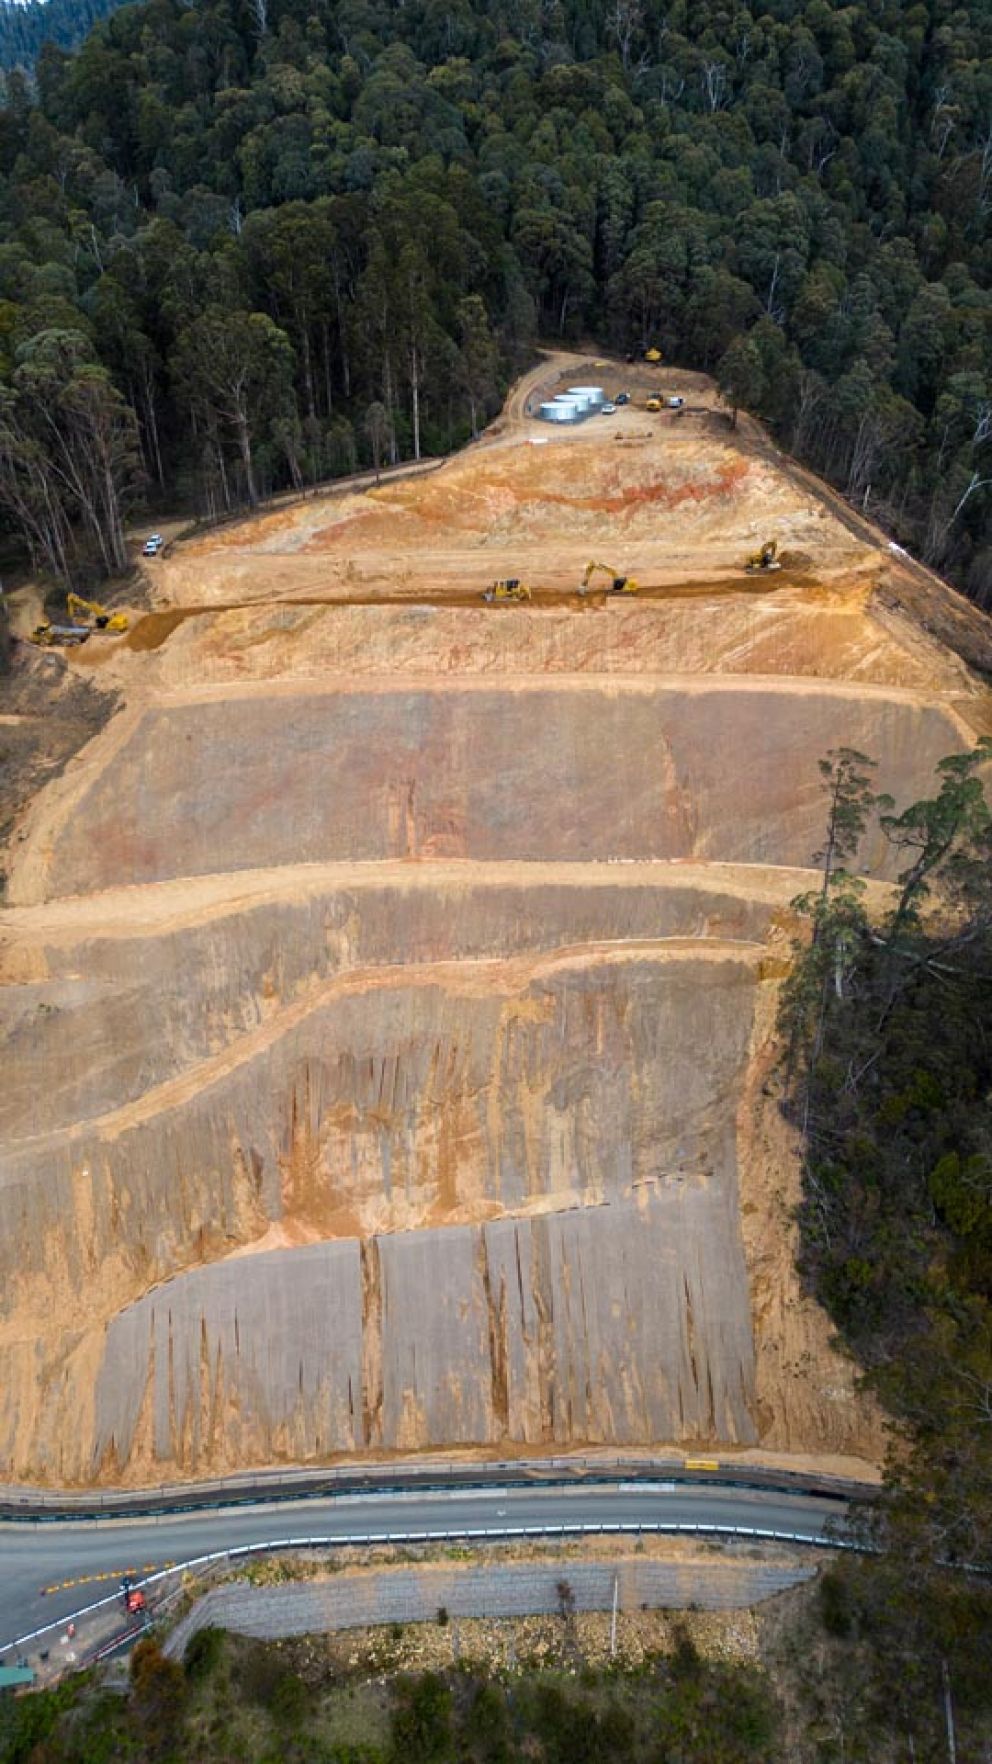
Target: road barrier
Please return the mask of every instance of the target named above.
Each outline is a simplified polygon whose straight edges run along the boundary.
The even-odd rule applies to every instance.
[[[814,1495],[841,1500],[870,1499],[878,1493],[876,1485],[835,1477],[723,1461],[686,1458],[629,1458],[618,1455],[588,1459],[575,1457],[499,1461],[470,1465],[458,1460],[395,1464],[385,1476],[382,1464],[279,1472],[250,1472],[216,1480],[182,1484],[161,1484],[153,1489],[73,1492],[62,1490],[52,1492],[0,1484],[0,1522],[51,1523],[118,1517],[148,1518],[228,1507],[314,1498],[343,1493],[394,1495],[409,1491],[440,1492],[454,1485],[481,1490],[494,1480],[529,1487],[547,1480],[585,1482],[649,1479],[703,1480],[712,1485]]]

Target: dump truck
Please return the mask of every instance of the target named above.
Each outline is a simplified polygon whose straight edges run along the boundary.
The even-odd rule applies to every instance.
[[[41,647],[66,646],[75,646],[84,643],[91,634],[91,627],[84,625],[74,624],[68,625],[46,621],[35,627],[29,640],[34,644]]]
[[[603,573],[610,578],[609,592],[623,594],[634,594],[638,592],[639,585],[633,578],[617,574],[611,565],[590,560],[586,567],[579,588],[579,594],[587,594],[592,577],[598,573]]]

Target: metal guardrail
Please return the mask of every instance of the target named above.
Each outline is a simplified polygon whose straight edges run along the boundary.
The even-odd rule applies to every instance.
[[[52,1523],[63,1520],[85,1521],[113,1517],[145,1518],[250,1504],[272,1504],[292,1500],[326,1498],[342,1492],[396,1494],[411,1491],[427,1492],[452,1486],[483,1489],[493,1480],[527,1486],[547,1479],[585,1481],[666,1477],[732,1487],[809,1494],[841,1499],[872,1499],[877,1486],[841,1477],[719,1461],[702,1473],[699,1462],[684,1458],[629,1458],[618,1455],[581,1458],[572,1456],[466,1464],[458,1460],[436,1460],[426,1463],[375,1464],[269,1472],[255,1471],[197,1483],[161,1484],[153,1489],[95,1491],[43,1490],[0,1484],[0,1521]]]
[[[216,1563],[289,1550],[475,1541],[499,1541],[591,1535],[688,1534],[791,1544],[865,1554],[878,1553],[877,1547],[848,1539],[839,1539],[817,1534],[783,1532],[772,1529],[677,1521],[646,1521],[612,1522],[603,1521],[518,1526],[449,1528],[325,1537],[292,1537],[237,1546],[191,1558],[132,1582],[132,1587],[145,1589],[177,1575],[203,1569]],[[21,1648],[59,1628],[118,1602],[118,1592],[0,1644],[0,1656],[12,1649]]]

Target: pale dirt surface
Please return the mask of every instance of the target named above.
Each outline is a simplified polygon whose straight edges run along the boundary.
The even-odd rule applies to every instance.
[[[830,747],[852,743],[879,759],[879,784],[904,800],[927,789],[935,761],[992,725],[992,693],[962,657],[981,660],[987,622],[745,426],[734,436],[706,380],[551,357],[524,380],[485,439],[438,470],[304,500],[173,547],[144,574],[154,609],[122,641],[89,646],[53,663],[60,681],[121,694],[123,707],[18,814],[0,933],[0,1010],[7,1046],[0,1175],[0,1475],[11,1482],[140,1484],[266,1465],[423,1453],[525,1455],[662,1448],[871,1477],[884,1449],[883,1429],[794,1274],[796,1155],[773,1098],[775,1000],[790,952],[790,900],[809,887],[822,818],[816,763]],[[587,383],[684,394],[691,409],[680,419],[632,408],[563,433],[527,416],[542,390]],[[590,557],[641,581],[636,598],[574,592]],[[481,587],[507,573],[533,585],[530,606],[483,606]],[[784,567],[765,579],[744,574],[744,555],[775,535]],[[892,873],[875,831],[863,852],[873,891]]]

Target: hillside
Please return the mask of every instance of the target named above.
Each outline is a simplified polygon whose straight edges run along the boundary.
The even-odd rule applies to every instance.
[[[96,21],[112,9],[119,0],[3,0],[0,4],[0,69],[30,69],[44,45],[50,44],[70,50],[80,44]]]
[[[31,564],[66,586],[121,573],[125,515],[137,506],[219,515],[376,461],[444,454],[479,432],[540,339],[576,348],[583,339],[636,358],[651,344],[678,366],[714,373],[729,399],[769,424],[780,444],[983,606],[992,598],[991,21],[988,6],[771,0],[735,5],[474,0],[443,16],[419,0],[391,7],[374,0],[148,0],[99,22],[74,55],[49,45],[38,58],[36,82],[10,74],[0,127],[0,512]]]
[[[124,706],[32,804],[13,843],[1,948],[7,1050],[0,1378],[7,1393],[0,1452],[11,1479],[143,1481],[283,1461],[437,1448],[499,1451],[664,1443],[871,1460],[880,1432],[795,1274],[789,1211],[798,1197],[796,1157],[766,1087],[790,917],[823,831],[817,761],[841,743],[873,754],[883,786],[903,799],[992,722],[990,690],[898,604],[925,594],[935,625],[966,611],[866,528],[860,538],[750,432],[732,432],[704,380],[683,377],[688,416],[644,414],[645,370],[625,410],[555,434],[526,414],[546,385],[628,378],[630,370],[563,355],[532,373],[484,441],[428,475],[300,503],[176,546],[148,567],[154,606],[122,640],[95,638],[64,664]],[[574,593],[586,559],[603,555],[641,580],[637,597]],[[511,571],[534,585],[531,605],[484,606],[481,588]],[[741,559],[772,531],[782,541],[782,570],[748,578]],[[862,857],[876,879],[892,873],[892,853],[873,835]]]

